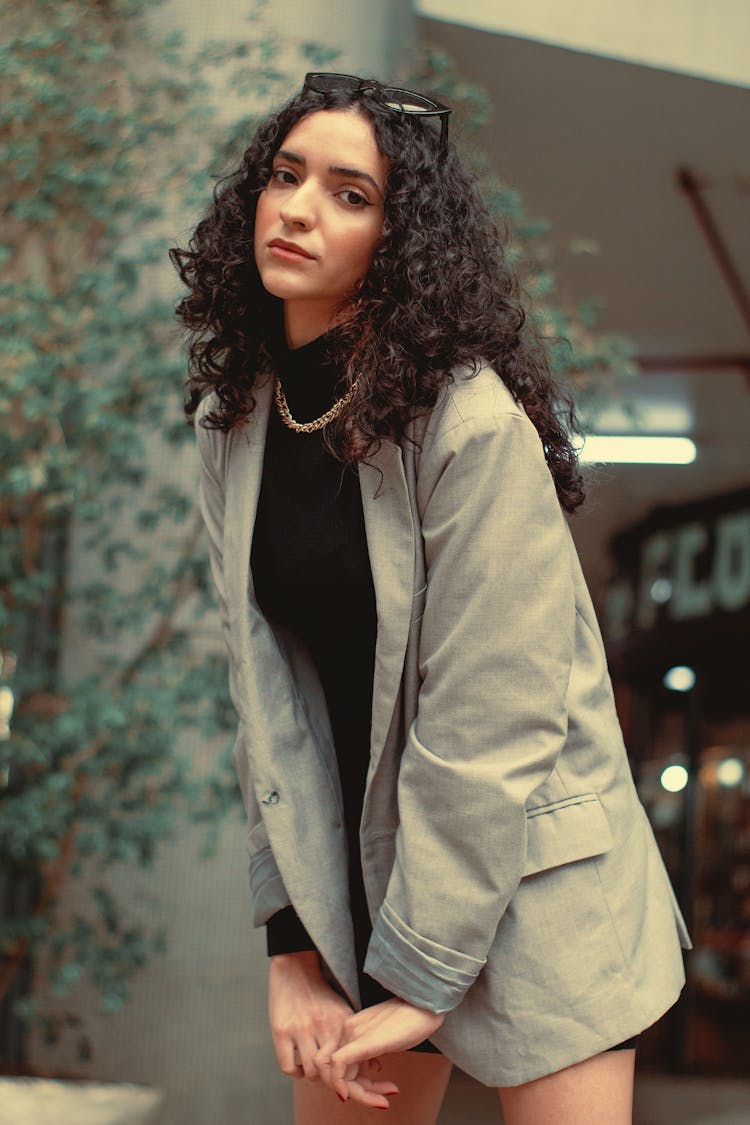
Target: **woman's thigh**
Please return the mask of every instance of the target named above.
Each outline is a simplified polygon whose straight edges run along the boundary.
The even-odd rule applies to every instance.
[[[498,1089],[506,1125],[587,1125],[631,1125],[632,1114],[635,1049],[607,1051],[559,1071],[523,1085]]]
[[[381,1055],[382,1071],[376,1075],[379,1080],[391,1080],[399,1087],[400,1093],[392,1097],[387,1119],[390,1125],[435,1125],[444,1097],[452,1069],[451,1060],[440,1054],[405,1051]],[[352,1101],[341,1103],[333,1091],[320,1082],[313,1082],[302,1078],[294,1080],[294,1103],[295,1125],[371,1125],[374,1115],[372,1108]]]

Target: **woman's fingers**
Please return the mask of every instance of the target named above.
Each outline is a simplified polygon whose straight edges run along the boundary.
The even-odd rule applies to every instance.
[[[352,1074],[356,1067],[347,1068],[347,1078],[341,1081],[337,1080],[334,1087],[341,1100],[356,1102],[371,1107],[389,1108],[388,1096],[399,1094],[399,1088],[395,1083],[385,1080],[375,1081],[360,1073]]]
[[[369,1041],[364,1042],[356,1041],[336,1050],[335,1055],[331,1060],[330,1073],[334,1085],[338,1082],[351,1080],[350,1076],[353,1070],[355,1076],[362,1064],[373,1054],[374,1044]],[[393,1046],[387,1049],[394,1050]]]
[[[351,1093],[350,1086],[358,1076],[360,1069],[359,1063],[354,1063],[344,1067],[339,1067],[337,1072],[335,1068],[332,1073],[332,1077],[333,1087],[340,1096],[346,1099]]]
[[[358,1067],[365,1064],[369,1058],[404,1049],[419,1041],[413,1037],[395,1035],[386,1027],[381,1027],[377,1021],[371,1027],[363,1026],[359,1029],[349,1028],[349,1034],[352,1038],[334,1050],[330,1058],[332,1080],[346,1079],[352,1066]]]
[[[310,951],[272,956],[269,972],[269,1012],[272,1036],[282,1072],[291,1077],[304,1077],[313,1082],[323,1077],[331,1085],[330,1076],[319,1072],[316,1061],[320,1041],[325,1040],[329,1043],[329,1055],[339,1044],[341,1037],[341,1025],[348,1015],[353,1014],[350,1005],[323,980],[317,953]]]
[[[378,1073],[382,1071],[382,1065],[379,1059],[371,1054],[364,1060],[339,1067],[340,1073],[334,1080],[332,1073],[331,1055],[338,1045],[338,1040],[329,1040],[323,1044],[314,1056],[314,1063],[323,1082],[334,1090],[340,1098],[346,1101],[350,1100],[371,1107],[387,1108],[389,1104],[387,1097],[400,1091],[393,1082],[386,1080],[376,1080],[370,1077],[369,1073]]]
[[[299,1033],[297,1039],[297,1049],[299,1053],[299,1058],[305,1078],[315,1082],[321,1077],[315,1061],[315,1057],[319,1049],[317,1041],[309,1034]]]
[[[282,1038],[275,1038],[274,1043],[280,1068],[283,1074],[293,1078],[298,1078],[304,1076],[304,1072],[301,1062],[301,1057],[297,1051],[295,1043],[291,1038],[284,1037]]]
[[[399,1093],[399,1088],[394,1082],[387,1080],[374,1080],[361,1076],[357,1076],[356,1083],[365,1091],[386,1096],[394,1095]]]
[[[331,1071],[331,1056],[333,1052],[338,1046],[340,1039],[340,1034],[334,1038],[330,1038],[321,1045],[315,1054],[313,1061],[317,1071],[323,1083],[333,1089],[335,1089],[332,1078]]]

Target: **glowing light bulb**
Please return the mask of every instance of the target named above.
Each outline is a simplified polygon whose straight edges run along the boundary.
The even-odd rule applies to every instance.
[[[729,788],[738,785],[743,779],[745,772],[745,768],[743,762],[737,758],[726,758],[719,763],[717,769],[717,778],[718,782],[721,786]]]
[[[696,680],[696,675],[694,670],[688,666],[683,666],[674,666],[667,671],[663,678],[664,685],[670,690],[680,692],[688,692],[694,687]]]
[[[688,780],[688,770],[682,765],[673,764],[664,768],[660,776],[660,783],[665,790],[675,793],[681,791],[686,787]]]
[[[672,584],[667,578],[656,578],[652,584],[649,591],[652,601],[658,604],[664,604],[669,601],[672,595]]]

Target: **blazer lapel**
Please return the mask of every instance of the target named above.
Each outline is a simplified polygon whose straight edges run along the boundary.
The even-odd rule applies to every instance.
[[[400,685],[410,625],[415,567],[415,530],[401,447],[385,439],[369,464],[359,463],[358,467],[366,534],[377,607],[377,635],[372,714],[370,777],[374,773],[385,745]]]
[[[385,747],[399,693],[410,626],[415,564],[415,532],[401,447],[385,440],[368,465],[358,465],[366,535],[375,591],[378,621],[373,692],[373,704],[367,796],[371,796],[371,782]],[[257,603],[249,613],[248,600],[256,602],[250,567],[251,543],[262,479],[267,426],[272,403],[273,381],[255,387],[256,407],[246,424],[231,434],[231,470],[226,473],[224,534],[225,584],[228,613],[237,637],[238,650],[248,688],[253,685],[246,708],[258,709],[263,677],[269,671],[251,659],[250,617],[258,612]],[[290,896],[303,908],[309,931],[316,934],[326,962],[345,988],[354,1005],[359,1006],[353,935],[345,926],[346,904],[343,897],[340,903],[330,887],[299,884],[299,849],[292,826],[280,823],[271,840]],[[295,807],[321,799],[326,783],[319,766],[312,764],[307,774],[286,782]],[[338,856],[335,838],[317,840],[328,860],[320,859],[320,868],[328,867],[328,876],[339,860],[344,867],[334,883],[346,897],[345,850]],[[280,763],[269,758],[272,741],[259,737],[248,748],[261,772],[277,777]],[[330,917],[341,914],[335,936],[327,931]],[[315,857],[317,842],[300,836],[300,841],[307,841],[309,854]]]
[[[401,446],[384,439],[379,449],[369,460],[369,464],[359,463],[358,469],[368,549],[375,591],[378,618],[371,737],[371,771],[375,768],[384,748],[400,684],[409,630],[415,566],[415,529]],[[226,591],[230,615],[234,621],[244,620],[248,595],[254,596],[250,566],[251,543],[262,477],[266,432],[272,400],[273,382],[270,378],[256,388],[256,407],[246,424],[235,435],[231,470],[226,483],[225,554],[234,564],[226,568]]]

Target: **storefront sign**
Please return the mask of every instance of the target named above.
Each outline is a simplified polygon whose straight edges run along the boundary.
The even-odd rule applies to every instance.
[[[606,632],[615,641],[634,631],[640,632],[723,615],[750,612],[750,496],[745,490],[677,509],[662,509],[641,524],[618,537],[613,548],[619,567],[619,576],[610,589],[605,616]]]
[[[663,599],[667,617],[677,621],[706,616],[716,610],[736,611],[750,604],[750,511],[718,517],[714,526],[696,522],[670,532],[658,533],[646,539],[642,545],[636,623],[639,628],[650,628],[655,624],[660,603]]]

